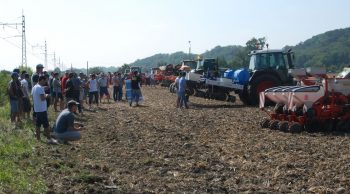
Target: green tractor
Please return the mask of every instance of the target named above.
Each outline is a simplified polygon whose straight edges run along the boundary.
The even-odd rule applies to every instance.
[[[288,69],[294,69],[293,61],[294,57],[293,53],[290,48],[288,51],[278,50],[258,50],[250,52],[250,61],[248,69],[249,75],[249,79],[246,83],[242,85],[244,89],[237,90],[234,92],[238,93],[240,99],[244,104],[249,105],[259,105],[259,93],[263,91],[268,88],[283,85],[293,85],[293,77],[288,73]]]

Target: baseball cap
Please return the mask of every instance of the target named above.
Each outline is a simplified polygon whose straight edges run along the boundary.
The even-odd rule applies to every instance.
[[[17,72],[19,74],[20,73],[20,69],[16,68],[12,71],[15,72]]]
[[[73,105],[77,105],[81,104],[79,103],[74,100],[70,100],[67,104],[68,107],[72,107]]]
[[[40,68],[44,68],[45,67],[41,64],[39,64],[35,67],[38,69]]]

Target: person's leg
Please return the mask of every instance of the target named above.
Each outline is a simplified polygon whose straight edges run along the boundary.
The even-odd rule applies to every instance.
[[[113,100],[116,101],[117,101],[117,86],[113,86]]]
[[[105,94],[107,99],[107,103],[109,103],[110,95],[108,88],[109,87],[105,88]]]
[[[95,93],[94,91],[95,102],[98,107],[99,104],[99,95],[97,91]]]
[[[184,105],[184,93],[183,92],[179,92],[180,98],[180,107],[181,109]]]
[[[57,111],[58,113],[57,106],[59,98],[58,97],[58,93],[56,92],[53,93],[54,103],[53,107],[56,113]]]
[[[38,141],[40,141],[41,138],[40,137],[41,135],[40,128],[43,122],[42,114],[40,112],[36,112],[35,114],[36,120],[36,134],[35,134]]]
[[[16,104],[15,100],[10,100],[10,118],[12,123],[14,123],[16,119],[16,111],[17,107],[16,109]]]
[[[48,115],[46,111],[41,113],[42,117],[42,122],[44,129],[44,136],[48,139],[50,139],[50,137],[51,139],[49,126]]]
[[[123,92],[123,88],[124,87],[120,86],[118,88],[118,95],[119,93],[118,100],[121,101],[122,100]]]
[[[59,93],[58,96],[59,101],[60,103],[59,102],[60,110],[61,112],[64,108],[64,102],[62,93]]]
[[[81,135],[79,131],[67,131],[63,133],[55,133],[55,136],[57,140],[59,140],[60,143],[67,143],[69,141],[76,141],[80,139],[81,139]]]
[[[25,115],[22,114],[24,113],[23,110],[23,98],[19,98],[18,101],[18,112],[16,114],[17,122],[20,122],[21,118]]]
[[[176,104],[176,108],[180,108],[180,103],[181,97],[179,92],[177,92]]]
[[[99,98],[99,102],[102,103],[103,94],[102,90],[103,90],[101,86],[100,91]]]
[[[183,92],[182,97],[183,104],[186,109],[190,108],[188,107],[187,102],[186,94],[187,93]]]
[[[93,92],[89,92],[89,97],[88,95],[89,99],[88,98],[89,105],[90,110],[91,109],[92,103],[92,99],[93,101],[94,96]]]
[[[139,104],[138,105],[139,101],[139,100],[141,92],[140,90],[135,90],[135,100],[137,107]]]
[[[133,90],[132,88],[131,93],[132,93],[131,98],[129,101],[129,105],[132,106],[132,102],[135,101],[136,97],[136,90]]]

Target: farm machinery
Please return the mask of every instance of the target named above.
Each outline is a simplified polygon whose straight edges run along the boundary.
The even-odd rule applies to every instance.
[[[350,129],[350,68],[344,68],[343,72],[336,77],[328,77],[323,70],[309,68],[307,69],[300,69],[290,70],[290,72],[300,84],[293,86],[281,86],[269,88],[260,93],[260,108],[268,114],[268,118],[264,118],[260,123],[261,127],[277,130],[293,132],[293,133],[300,132],[304,130],[308,131],[319,130],[346,130]],[[276,105],[272,111],[267,111],[264,107],[266,98],[276,103]],[[313,77],[308,77],[307,75],[311,75]]]
[[[132,75],[133,77],[133,72],[137,71],[139,74],[143,85],[144,84],[146,83],[146,77],[145,73],[142,72],[141,69],[142,71],[141,67],[133,66],[134,67],[130,67],[126,69],[125,70],[125,74],[127,75],[127,79],[131,79]]]
[[[288,69],[294,69],[293,60],[293,52],[290,50],[286,51],[269,49],[271,50],[258,50],[250,52],[250,63],[248,69],[226,70],[219,68],[216,59],[209,59],[199,60],[197,63],[197,68],[186,75],[187,84],[190,90],[190,94],[207,97],[219,100],[227,100],[233,102],[235,101],[235,97],[230,94],[232,92],[236,93],[244,104],[249,105],[259,105],[259,93],[270,87],[285,85],[289,85],[293,84],[293,77],[288,74]]]

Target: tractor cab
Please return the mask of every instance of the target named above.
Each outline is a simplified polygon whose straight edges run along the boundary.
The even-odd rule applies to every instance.
[[[283,83],[289,82],[293,79],[288,73],[288,69],[293,69],[294,67],[293,61],[294,57],[292,50],[285,51],[276,49],[274,50],[258,50],[250,52],[250,61],[248,69],[251,75],[251,79],[254,79],[254,77],[263,74],[265,75],[268,74],[277,78]]]
[[[217,60],[212,58],[207,58],[209,59],[205,59],[199,60],[197,62],[197,66],[195,70],[195,73],[200,74],[204,74],[204,75],[208,74],[209,78],[211,76],[216,76],[217,78],[219,71]]]
[[[292,69],[294,66],[292,61],[293,55],[292,51],[284,52],[281,50],[261,50],[257,51],[252,51],[250,54],[250,59],[249,68],[247,68],[251,71],[258,70],[283,70]]]
[[[197,65],[197,62],[193,60],[186,60],[182,61],[182,66],[187,66],[191,68],[192,69],[196,69]]]

